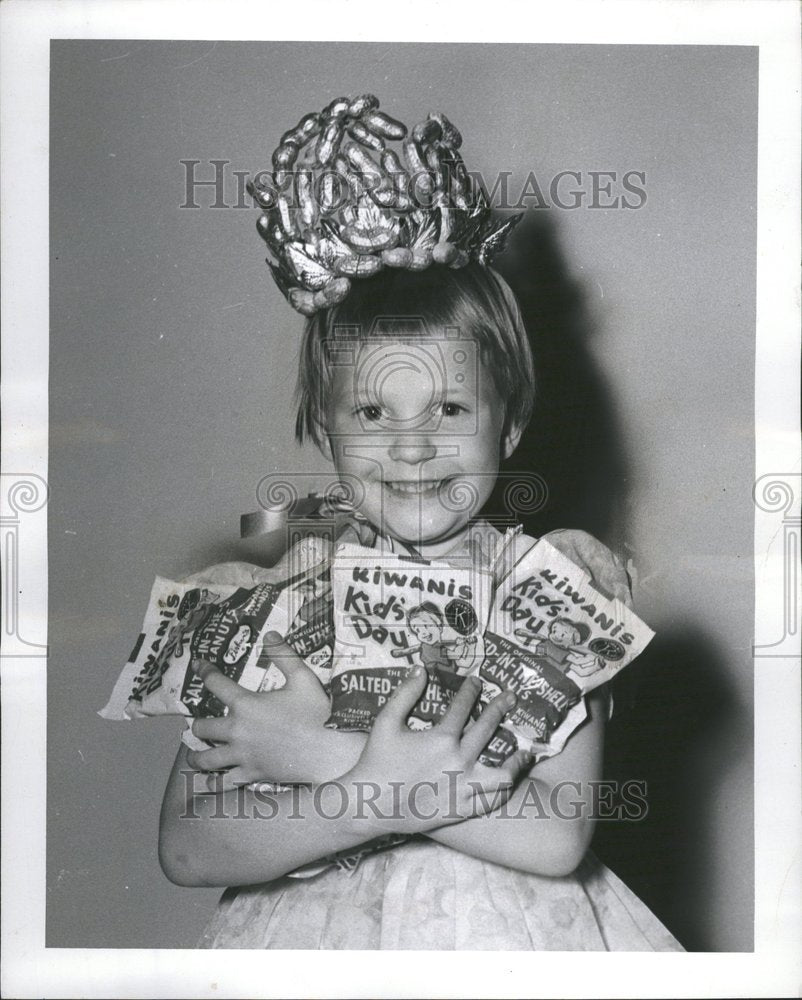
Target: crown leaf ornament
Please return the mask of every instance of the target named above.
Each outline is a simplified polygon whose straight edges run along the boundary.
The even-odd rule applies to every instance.
[[[405,125],[382,112],[376,96],[367,94],[353,98],[337,98],[319,113],[306,114],[295,127],[284,133],[272,157],[273,171],[261,173],[250,181],[248,189],[262,210],[256,227],[268,246],[268,263],[275,281],[294,309],[308,317],[345,299],[355,279],[369,277],[388,267],[422,271],[434,263],[459,268],[474,260],[486,264],[503,249],[510,230],[522,219],[521,213],[500,223],[493,219],[487,197],[480,183],[469,173],[459,153],[463,137],[443,113],[433,113],[409,131]]]

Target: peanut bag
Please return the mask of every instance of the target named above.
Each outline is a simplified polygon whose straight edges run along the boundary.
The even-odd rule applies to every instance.
[[[655,634],[622,601],[605,596],[593,584],[589,575],[542,538],[522,557],[496,591],[484,640],[484,657],[478,672],[483,685],[481,700],[485,704],[501,691],[513,691],[519,699],[515,709],[500,727],[483,755],[488,763],[501,762],[518,748],[529,750],[536,760],[556,754],[586,715],[584,696],[616,675],[644,649]]]
[[[333,631],[328,567],[319,567],[288,580],[260,583],[252,588],[191,579],[180,583],[157,577],[154,582],[140,634],[108,702],[99,714],[106,719],[127,719],[168,714],[196,717],[222,716],[226,708],[204,686],[194,666],[201,661],[212,664],[248,690],[270,690],[283,685],[285,676],[262,653],[264,635],[269,631],[278,631],[325,685],[329,679],[333,645]]]
[[[414,665],[424,665],[428,675],[427,688],[408,719],[408,726],[414,729],[430,728],[444,713],[466,676],[476,673],[484,656],[484,632],[491,597],[492,577],[471,567],[457,568],[441,563],[403,557],[345,543],[336,549],[331,569],[335,642],[331,681],[331,713],[326,725],[335,729],[368,731],[381,708]]]

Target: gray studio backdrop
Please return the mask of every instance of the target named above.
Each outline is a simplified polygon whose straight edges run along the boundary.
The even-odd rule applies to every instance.
[[[512,201],[533,170],[542,196],[533,195],[505,266],[533,323],[546,400],[518,461],[549,478],[553,499],[529,530],[571,524],[598,532],[634,561],[638,610],[659,634],[651,655],[634,666],[611,730],[609,765],[615,774],[649,781],[649,819],[599,831],[598,850],[691,949],[751,950],[753,910],[752,727],[752,507],[757,54],[749,48],[130,42],[55,41],[52,48],[49,603],[48,946],[191,947],[220,892],[172,887],[159,871],[156,847],[160,799],[182,725],[176,718],[112,724],[96,716],[134,642],[155,573],[175,577],[237,552],[238,516],[256,507],[256,484],[269,472],[326,472],[323,458],[293,444],[292,392],[301,319],[288,308],[269,277],[252,207],[238,207],[237,172],[263,169],[281,132],[341,93],[377,92],[386,111],[412,124],[431,110],[444,110],[464,132],[466,161],[489,177],[507,170]],[[196,179],[214,178],[213,160],[224,161],[223,208],[212,186],[195,189],[196,209],[186,208],[186,160],[197,160]],[[630,194],[622,206],[622,175],[643,171],[646,197]],[[600,190],[593,193],[592,171],[616,173]],[[559,182],[556,205],[549,188],[561,171],[577,172]]]

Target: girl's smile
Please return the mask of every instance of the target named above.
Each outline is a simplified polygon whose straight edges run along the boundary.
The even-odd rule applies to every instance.
[[[441,482],[440,480],[418,480],[405,481],[397,480],[395,481],[385,481],[385,488],[395,492],[399,492],[403,495],[420,495],[434,491],[438,488]]]
[[[447,488],[449,483],[453,481],[450,477],[442,480],[407,480],[383,481],[383,487],[388,496],[401,502],[406,500],[424,498],[429,499],[437,496],[441,488]]]

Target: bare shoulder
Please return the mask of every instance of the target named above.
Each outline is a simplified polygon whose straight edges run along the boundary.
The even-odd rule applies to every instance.
[[[271,572],[256,565],[240,561],[229,561],[210,565],[181,579],[181,583],[188,584],[208,584],[212,583],[236,586],[255,586],[259,583],[264,581],[260,578],[262,574]]]
[[[183,578],[181,582],[187,584],[215,584],[249,587],[253,587],[263,583],[281,583],[300,573],[305,573],[326,560],[330,553],[330,543],[325,539],[311,535],[302,538],[286,552],[275,565],[268,567],[244,561],[230,561],[218,563],[208,566]]]

